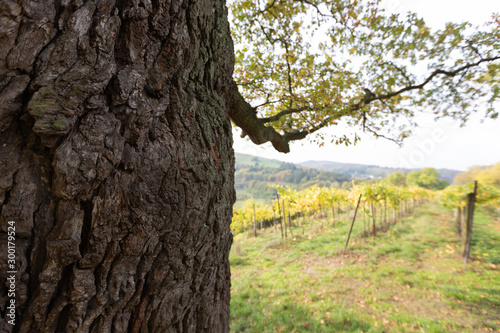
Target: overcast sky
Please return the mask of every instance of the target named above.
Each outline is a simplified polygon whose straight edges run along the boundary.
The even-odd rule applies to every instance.
[[[361,142],[354,146],[339,146],[326,142],[322,148],[305,140],[291,144],[291,153],[285,154],[276,152],[270,144],[257,146],[245,139],[241,139],[236,131],[234,137],[234,150],[238,152],[297,163],[310,160],[331,161],[349,163],[369,164],[392,167],[403,167],[414,168],[431,167],[464,170],[473,165],[489,165],[500,162],[500,120],[487,120],[483,121],[479,114],[472,117],[465,127],[459,127],[458,123],[448,119],[434,121],[432,117],[420,116],[417,120],[420,126],[414,130],[413,135],[405,141],[403,147],[398,147],[395,143],[382,139],[375,139],[368,135],[363,135]],[[457,0],[385,0],[384,5],[388,10],[403,13],[410,11],[418,13],[432,28],[442,28],[445,22],[452,21],[457,22],[468,21],[478,25],[490,20],[492,12],[500,12],[500,5],[498,0],[477,0],[473,1]]]

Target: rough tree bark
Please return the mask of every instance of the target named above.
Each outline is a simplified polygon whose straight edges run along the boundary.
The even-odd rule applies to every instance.
[[[230,277],[228,255],[232,239],[229,227],[235,195],[233,188],[234,157],[232,149],[231,126],[228,116],[232,95],[233,51],[224,1],[216,0],[167,0],[23,1],[1,0],[0,7],[0,278],[0,330],[21,332],[228,332]],[[6,233],[8,221],[16,221],[16,246],[18,267],[16,292],[17,316],[16,327],[6,323]]]

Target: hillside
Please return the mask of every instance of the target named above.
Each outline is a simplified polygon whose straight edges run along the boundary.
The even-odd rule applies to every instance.
[[[235,178],[235,187],[237,194],[237,200],[240,202],[250,198],[256,199],[267,200],[274,198],[276,194],[275,190],[268,186],[272,184],[278,184],[284,186],[289,186],[296,189],[302,189],[314,185],[339,188],[348,184],[353,180],[359,179],[363,180],[383,178],[392,173],[397,172],[407,173],[418,169],[411,169],[393,168],[370,165],[354,164],[324,161],[310,161],[296,164],[244,154],[236,153]],[[455,176],[460,171],[445,169],[437,169],[442,179],[452,183]]]
[[[383,178],[392,173],[397,172],[406,173],[419,170],[417,169],[391,168],[371,165],[355,164],[344,163],[325,161],[308,161],[297,164],[303,167],[311,168],[319,170],[336,172],[350,175],[354,179],[364,179]],[[442,176],[439,178],[445,180],[453,184],[454,177],[461,171],[446,169],[435,169]]]
[[[277,184],[284,186],[290,186],[297,189],[302,189],[314,185],[330,187],[340,187],[343,183],[351,181],[351,176],[335,172],[305,168],[298,165],[249,155],[236,153],[235,180],[235,186],[238,201],[242,201],[249,198],[269,200],[275,197],[276,191],[268,185]]]

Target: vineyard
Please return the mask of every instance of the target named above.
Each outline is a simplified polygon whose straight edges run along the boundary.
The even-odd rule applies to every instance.
[[[315,223],[325,223],[325,219],[328,215],[333,226],[338,222],[352,219],[352,224],[343,250],[347,250],[353,227],[357,217],[362,220],[362,228],[357,230],[358,237],[376,236],[378,230],[387,231],[391,225],[400,219],[413,213],[416,207],[425,203],[436,201],[445,207],[453,209],[456,222],[457,231],[462,240],[463,261],[467,262],[469,257],[472,229],[472,224],[475,206],[483,206],[498,215],[500,204],[500,191],[494,186],[471,184],[456,186],[448,186],[443,190],[435,191],[416,186],[398,186],[388,185],[381,182],[374,184],[353,185],[350,190],[313,186],[300,191],[276,185],[271,186],[277,191],[277,198],[267,206],[250,200],[246,201],[242,208],[235,210],[233,215],[232,230],[236,234],[251,230],[256,238],[264,228],[272,228],[281,234],[282,239],[286,240],[290,237],[294,237],[293,227],[299,227],[299,232],[305,234],[306,228],[310,229],[315,227]]]
[[[500,332],[500,219],[491,216],[485,207],[476,210],[472,245],[469,264],[464,265],[461,259],[461,242],[450,210],[437,203],[430,203],[416,207],[413,213],[401,219],[386,232],[380,231],[376,237],[352,237],[348,251],[343,251],[351,221],[340,220],[333,227],[330,216],[313,221],[311,229],[307,227],[303,236],[301,226],[292,226],[294,236],[285,241],[273,228],[259,230],[258,238],[253,236],[253,231],[241,233],[235,236],[230,258],[232,277],[231,332],[380,332]],[[353,235],[361,235],[364,226],[360,223],[354,225]]]
[[[242,209],[235,210],[233,225],[236,234],[230,257],[232,276],[231,326],[235,332],[500,332],[500,194],[495,187],[470,184],[459,186],[449,186],[440,192],[414,187],[392,186],[381,184],[353,186],[351,190],[311,187],[301,191],[275,186],[279,196],[267,206],[248,200]],[[467,256],[471,258],[466,266],[461,260],[466,242],[467,216],[471,209],[470,197],[475,198],[474,234]]]

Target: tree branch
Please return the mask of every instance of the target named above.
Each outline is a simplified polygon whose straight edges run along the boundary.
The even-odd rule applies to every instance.
[[[251,106],[243,97],[238,90],[237,84],[233,81],[233,98],[230,104],[229,116],[236,125],[242,129],[242,137],[248,135],[252,142],[258,145],[268,142],[271,142],[274,148],[279,152],[288,153],[290,149],[289,145],[290,141],[300,140],[326,126],[328,126],[335,117],[333,115],[326,117],[318,124],[312,126],[308,129],[300,131],[291,131],[281,134],[272,127],[264,124],[276,121],[287,115],[295,114],[299,114],[305,111],[314,111],[311,107],[307,106],[286,109],[281,111],[275,115],[264,118],[258,118],[256,108]],[[469,63],[454,70],[435,69],[421,84],[410,85],[396,91],[380,95],[373,94],[372,92],[365,88],[365,95],[361,101],[356,104],[351,105],[346,115],[354,112],[374,101],[379,100],[386,105],[385,100],[401,94],[408,91],[421,89],[437,76],[442,75],[453,77],[466,71],[470,68],[480,65],[481,63],[494,61],[500,59],[500,55],[495,57],[483,58],[477,62]],[[366,125],[366,114],[363,114],[363,129],[372,133],[377,137],[381,137],[395,142],[401,144],[400,140],[393,139],[380,134],[375,131]],[[395,112],[391,107],[391,112]]]
[[[311,111],[313,110],[309,107],[303,106],[304,107],[296,108],[291,108],[281,111],[278,113],[272,116],[264,118],[260,118],[260,119],[263,123],[267,123],[276,121],[283,117],[284,116],[291,114],[300,113],[306,111]]]
[[[266,127],[261,120],[257,118],[256,109],[251,106],[243,97],[238,90],[236,83],[233,82],[233,98],[229,106],[229,115],[231,119],[236,125],[243,130],[242,137],[248,135],[252,142],[258,145],[262,144],[266,142],[271,142],[276,150],[286,153],[290,152],[288,141],[272,127],[268,126]]]
[[[479,65],[484,62],[491,62],[500,59],[500,55],[495,57],[484,58],[474,63],[469,63],[454,70],[448,71],[440,69],[437,69],[433,72],[421,83],[417,85],[410,85],[403,88],[397,91],[384,94],[380,95],[376,95],[370,96],[366,95],[363,100],[356,104],[350,107],[354,110],[358,110],[361,106],[366,105],[375,100],[383,100],[388,99],[401,94],[408,91],[421,89],[431,81],[435,77],[439,75],[443,75],[453,77],[466,70],[470,68],[475,67]]]
[[[265,119],[259,119],[257,116],[256,109],[247,102],[245,100],[238,90],[236,83],[233,82],[233,98],[230,104],[229,116],[236,125],[242,129],[242,137],[247,135],[253,143],[259,145],[267,142],[271,142],[274,148],[280,152],[287,153],[290,151],[289,142],[291,141],[304,139],[309,134],[315,132],[329,123],[330,119],[329,117],[325,118],[321,123],[306,130],[286,132],[283,134],[278,133],[272,126],[265,126]],[[295,110],[294,110],[294,112],[300,112]]]
[[[379,138],[380,137],[393,142],[397,144],[397,145],[401,147],[402,145],[402,141],[397,139],[391,138],[387,136],[383,135],[372,129],[368,126],[365,126],[365,123],[363,123],[363,130],[367,131],[371,133],[377,138]]]

